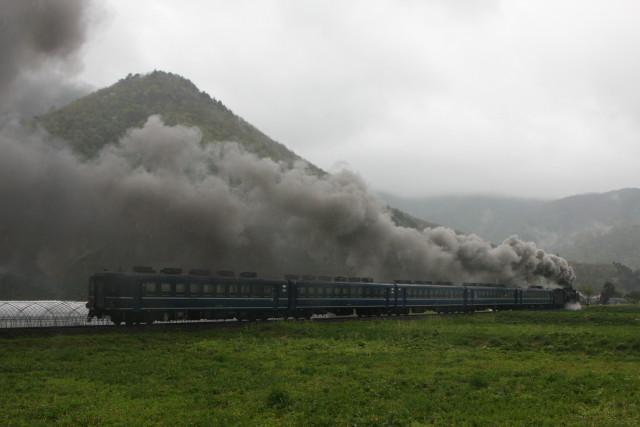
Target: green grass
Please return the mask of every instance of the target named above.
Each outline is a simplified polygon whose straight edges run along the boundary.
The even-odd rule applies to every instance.
[[[35,335],[0,338],[0,425],[97,424],[132,425],[414,425],[640,425],[640,308],[587,309],[581,312],[506,312],[469,315],[429,316],[419,320],[382,320],[344,323],[278,322],[248,324],[237,327],[190,330],[118,330],[107,333],[59,336]]]

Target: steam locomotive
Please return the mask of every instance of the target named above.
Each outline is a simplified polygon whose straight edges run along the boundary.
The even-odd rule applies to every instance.
[[[459,283],[399,280],[392,283],[375,282],[369,278],[286,275],[282,280],[258,278],[255,273],[240,273],[237,278],[231,271],[222,271],[215,274],[202,270],[192,270],[185,274],[179,269],[166,269],[156,272],[152,268],[138,267],[131,272],[101,272],[90,277],[88,295],[89,317],[109,317],[114,324],[152,323],[156,321],[217,319],[235,318],[242,320],[277,318],[309,318],[313,315],[325,314],[370,316],[421,313],[426,311],[447,312],[469,312],[490,309],[558,309],[577,299],[577,293],[571,288],[545,289],[541,287],[516,288],[499,285],[475,283]]]

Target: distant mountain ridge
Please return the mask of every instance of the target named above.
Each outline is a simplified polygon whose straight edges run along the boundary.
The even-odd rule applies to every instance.
[[[40,124],[51,134],[67,141],[75,151],[86,157],[94,156],[104,145],[119,140],[129,128],[141,127],[151,115],[160,115],[167,125],[181,125],[197,127],[201,130],[205,144],[226,141],[237,142],[251,153],[291,165],[296,161],[303,160],[308,164],[311,171],[318,175],[326,174],[321,169],[299,156],[284,145],[275,141],[226,107],[222,102],[201,91],[189,80],[179,75],[162,71],[154,71],[148,74],[131,74],[112,85],[85,96],[63,107],[36,118],[36,123]],[[432,227],[436,225],[395,209],[390,209],[394,222],[401,226],[416,228]]]
[[[467,232],[472,232],[497,243],[514,233],[527,240],[533,240],[541,247],[574,261],[609,264],[613,261],[619,261],[636,268],[640,268],[640,188],[627,188],[603,193],[588,193],[550,201],[490,196],[453,196],[413,199],[382,195],[387,202],[419,217],[427,217],[439,223],[443,223]]]

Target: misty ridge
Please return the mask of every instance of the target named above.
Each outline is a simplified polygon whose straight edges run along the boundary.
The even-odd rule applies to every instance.
[[[262,274],[276,276],[289,272],[372,276],[379,280],[404,279],[486,281],[523,285],[540,280],[570,285],[576,276],[566,260],[538,249],[536,245],[511,237],[495,246],[473,234],[465,235],[443,227],[416,229],[395,225],[391,210],[368,190],[362,179],[348,171],[325,175],[281,145],[274,145],[270,139],[235,115],[232,129],[221,127],[229,113],[219,102],[210,127],[181,126],[181,117],[172,117],[168,127],[159,116],[135,108],[122,113],[122,117],[135,119],[135,125],[118,139],[92,128],[75,140],[50,134],[29,119],[55,99],[62,103],[78,93],[72,77],[88,26],[90,3],[70,0],[59,2],[3,2],[0,77],[2,123],[0,137],[0,283],[4,296],[39,295],[83,295],[86,276],[105,267],[115,269],[138,265],[256,269]],[[245,135],[240,142],[224,142],[227,136]],[[206,106],[214,102],[207,94],[197,96]],[[42,97],[20,102],[38,92]]]

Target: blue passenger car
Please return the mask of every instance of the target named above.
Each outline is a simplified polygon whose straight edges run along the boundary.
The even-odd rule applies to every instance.
[[[109,316],[114,323],[150,323],[157,321],[237,318],[251,320],[275,317],[310,317],[315,314],[333,313],[338,315],[355,314],[362,316],[389,314],[418,313],[426,311],[449,312],[463,312],[490,309],[512,309],[561,308],[577,294],[571,289],[544,289],[536,286],[524,289],[495,285],[480,284],[415,282],[389,283],[375,283],[370,279],[338,277],[334,278],[305,276],[301,279],[289,276],[283,279],[265,279],[242,273],[239,278],[224,272],[213,276],[209,272],[195,271],[183,275],[179,269],[166,269],[159,273],[144,269],[131,272],[106,272],[95,274],[90,278],[88,307],[90,316]]]

